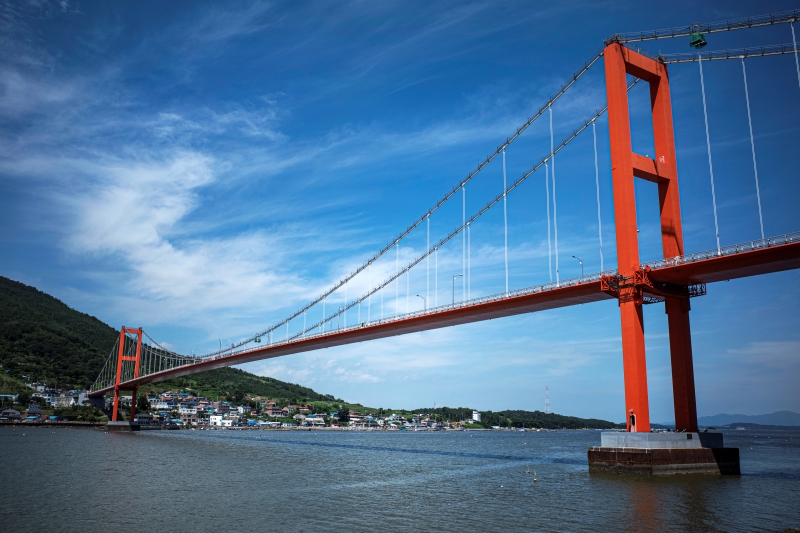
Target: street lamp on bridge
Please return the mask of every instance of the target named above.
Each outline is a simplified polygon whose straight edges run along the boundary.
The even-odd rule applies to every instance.
[[[581,259],[574,255],[572,257],[578,260],[581,266],[581,278],[583,278],[584,274],[584,267],[583,263]]]
[[[463,276],[463,274],[458,274],[453,276],[453,281],[452,300],[452,304],[454,307],[454,286],[455,280],[458,276],[459,277]]]
[[[415,295],[420,298],[423,299],[424,305],[424,310],[427,310],[427,303],[426,298],[420,295]]]

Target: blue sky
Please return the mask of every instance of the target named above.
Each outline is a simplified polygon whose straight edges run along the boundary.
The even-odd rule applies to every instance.
[[[5,3],[0,11],[0,274],[30,284],[114,326],[140,326],[177,351],[203,353],[265,329],[315,297],[391,240],[469,173],[595,53],[609,34],[783,11],[797,7],[787,2],[664,3],[572,2],[355,2],[97,3],[40,1]],[[543,409],[546,384],[555,412],[620,420],[624,417],[619,317],[615,301],[446,329],[248,364],[243,368],[377,407],[470,406],[482,409]],[[691,301],[699,415],[800,410],[799,273],[790,272],[711,285],[707,296]],[[799,187],[794,156],[800,135],[800,91],[792,55],[746,61],[766,235],[800,231]],[[741,63],[726,60],[704,65],[721,241],[730,245],[760,236]],[[670,67],[686,249],[696,252],[716,246],[698,64]],[[556,159],[560,277],[579,276],[581,256],[587,273],[600,271],[593,142],[588,129]],[[536,173],[508,197],[510,288],[549,282],[544,171]],[[439,253],[437,293],[433,264],[414,267],[408,284],[384,290],[383,315],[423,306],[419,293],[442,305],[453,297],[452,276],[462,271],[461,238],[456,238]],[[471,297],[503,291],[503,210],[494,208],[471,228]],[[669,355],[663,306],[645,307],[652,420],[672,420]],[[557,143],[606,102],[601,61],[552,110]],[[605,268],[616,266],[606,120],[596,123]],[[542,118],[506,151],[509,183],[549,152],[549,123]],[[640,181],[637,191],[642,261],[656,259],[660,252],[655,186]],[[788,24],[710,36],[707,50],[792,42]],[[502,190],[502,165],[497,158],[467,186],[466,212],[472,214]],[[635,150],[646,155],[652,146],[644,85],[630,91]],[[431,218],[431,240],[437,241],[461,222],[462,197],[458,194]],[[407,262],[426,247],[425,225],[401,243],[399,259]],[[690,52],[686,39],[642,43],[648,52]],[[373,266],[373,282],[395,271],[394,252]],[[349,297],[364,291],[371,280],[361,275],[348,286]],[[380,316],[378,296],[363,313]],[[345,295],[336,293],[328,305],[340,305]],[[463,297],[467,287],[456,286],[455,298]],[[309,322],[323,311],[309,310]]]

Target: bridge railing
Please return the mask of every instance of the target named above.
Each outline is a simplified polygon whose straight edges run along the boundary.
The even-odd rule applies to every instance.
[[[652,269],[669,267],[692,263],[724,256],[729,256],[792,243],[800,242],[800,232],[794,232],[778,236],[741,243],[694,253],[682,256],[662,259],[646,263],[643,263],[639,266],[643,269],[649,266]]]
[[[533,286],[512,291],[494,294],[434,307],[399,314],[388,317],[360,322],[354,325],[344,326],[269,343],[269,347],[281,346],[374,326],[382,325],[439,313],[547,291],[599,281],[602,276],[616,276],[619,272],[615,269]],[[641,269],[648,267],[652,269],[681,265],[723,256],[728,256],[792,243],[800,242],[800,231],[763,239],[755,240],[723,247],[670,258],[640,264]],[[198,362],[225,358],[259,350],[262,347],[251,347],[220,353],[208,358],[198,359]]]

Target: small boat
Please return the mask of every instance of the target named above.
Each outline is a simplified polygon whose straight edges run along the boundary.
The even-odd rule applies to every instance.
[[[740,431],[744,431],[747,429],[744,427],[736,427],[735,430]]]

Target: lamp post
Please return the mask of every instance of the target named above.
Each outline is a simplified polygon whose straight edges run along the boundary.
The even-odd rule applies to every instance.
[[[337,317],[337,330],[341,329],[340,328],[340,322],[341,314],[343,310],[343,307],[339,307]]]
[[[584,268],[583,263],[581,259],[574,255],[572,257],[578,260],[581,266],[581,279],[584,275]]]
[[[452,296],[452,304],[454,307],[454,287],[455,279],[458,277],[462,277],[463,275],[464,274],[453,275],[453,280],[452,285],[453,283]]]
[[[221,346],[222,340],[223,339],[219,338],[220,348],[220,352],[221,350]],[[228,342],[227,339],[225,340],[226,344]]]
[[[426,298],[420,295],[417,295],[417,297],[419,297],[423,299],[424,305],[424,310],[427,310],[427,305]]]

